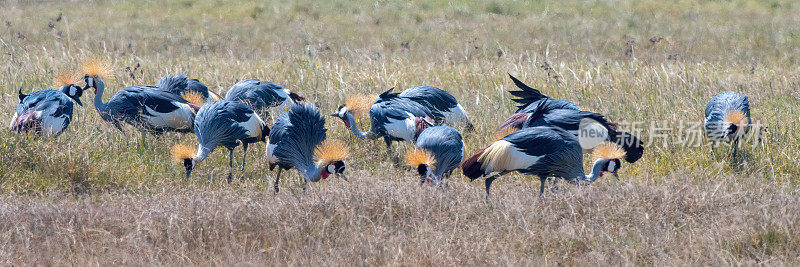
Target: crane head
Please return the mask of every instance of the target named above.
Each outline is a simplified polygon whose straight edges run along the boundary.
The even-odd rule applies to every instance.
[[[433,181],[434,176],[433,171],[435,168],[436,160],[432,153],[426,149],[420,148],[409,148],[406,153],[405,160],[407,165],[416,169],[421,178],[429,181]]]
[[[349,147],[344,143],[338,140],[325,140],[316,147],[314,153],[314,159],[317,163],[318,168],[323,168],[321,174],[322,178],[326,179],[329,175],[334,174],[347,180],[343,173],[345,169],[344,159],[346,159],[349,155]]]
[[[84,79],[86,83],[86,88],[91,87],[95,88],[96,93],[96,83],[101,79],[109,79],[113,78],[113,70],[111,66],[107,61],[103,59],[98,57],[86,59],[81,65],[82,71],[84,74]]]
[[[193,149],[187,146],[183,145],[176,145],[172,148],[171,152],[173,159],[177,162],[182,162],[185,168],[186,172],[186,178],[188,179],[195,165],[194,155],[195,153]]]
[[[750,124],[750,120],[743,111],[738,110],[734,110],[726,114],[724,121],[728,125],[726,137],[730,140],[738,139],[744,136],[746,131],[746,127]]]
[[[348,120],[348,115],[352,116],[352,114],[348,107],[345,105],[340,105],[335,113],[329,115],[331,116],[339,118],[343,121],[345,125],[348,130],[350,128],[350,124]]]
[[[626,154],[625,150],[618,145],[614,143],[610,142],[605,142],[593,148],[593,155],[596,160],[596,164],[602,164],[600,171],[602,176],[602,172],[607,172],[612,173],[619,180],[618,171],[622,165],[620,159],[625,158]]]

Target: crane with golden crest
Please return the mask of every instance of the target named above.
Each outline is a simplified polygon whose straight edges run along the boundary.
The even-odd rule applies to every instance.
[[[732,144],[731,159],[735,161],[739,142],[749,131],[751,127],[750,108],[748,97],[743,94],[729,91],[717,95],[712,98],[707,105],[705,110],[704,129],[706,135],[711,142],[727,142]]]
[[[205,98],[199,93],[195,91],[187,91],[182,97],[170,92],[188,87],[189,82],[185,74],[163,77],[156,86],[146,85],[137,85],[124,88],[112,96],[108,102],[103,103],[102,98],[106,86],[104,81],[113,78],[113,71],[109,63],[100,59],[90,59],[82,65],[85,76],[86,88],[93,87],[95,92],[94,106],[103,120],[110,122],[122,132],[122,123],[127,123],[142,131],[156,133],[160,133],[164,131],[189,132],[193,130],[194,117],[200,106],[205,102]]]
[[[495,141],[485,148],[481,149],[465,160],[461,165],[463,174],[472,180],[489,175],[485,182],[486,197],[488,201],[491,184],[497,178],[510,172],[517,171],[524,174],[539,176],[541,182],[540,195],[544,193],[545,180],[549,177],[559,178],[574,184],[589,184],[595,181],[606,173],[610,173],[617,177],[617,173],[621,166],[620,159],[625,157],[625,151],[615,144],[607,142],[595,147],[593,151],[595,159],[591,173],[584,175],[582,149],[576,137],[563,129],[556,127],[536,126],[515,131],[510,129],[508,134]]]
[[[18,95],[20,101],[16,108],[16,111],[9,126],[12,130],[18,133],[23,132],[32,132],[46,136],[56,136],[62,133],[68,126],[73,119],[74,107],[74,102],[82,106],[80,99],[84,90],[80,86],[76,85],[80,80],[80,75],[70,72],[65,72],[56,76],[54,80],[57,90],[43,90],[34,92],[26,95],[19,90]]]
[[[273,190],[278,194],[281,171],[295,168],[300,172],[304,192],[308,181],[317,182],[330,176],[335,175],[347,181],[344,175],[345,166],[344,161],[349,155],[349,149],[343,142],[336,140],[328,140],[326,136],[325,120],[315,106],[307,102],[294,103],[288,112],[283,114],[277,119],[270,132],[268,144],[266,148],[266,154],[270,169],[278,168]]]

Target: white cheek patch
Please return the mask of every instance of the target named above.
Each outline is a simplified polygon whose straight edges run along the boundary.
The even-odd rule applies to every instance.
[[[608,167],[608,171],[613,172],[615,171],[616,165],[615,161],[610,161]]]
[[[344,107],[340,110],[339,115],[339,116],[344,117],[347,112],[348,112],[348,108],[346,107]]]
[[[77,92],[77,91],[76,87],[72,86],[70,86],[70,90],[69,92],[70,96],[75,96]]]
[[[94,86],[94,83],[93,78],[88,78],[87,81],[87,85],[90,86]]]
[[[332,173],[331,174],[335,173],[335,169],[334,165],[328,165],[327,169],[328,173]]]

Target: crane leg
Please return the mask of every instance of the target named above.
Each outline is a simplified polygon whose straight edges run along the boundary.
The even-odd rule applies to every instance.
[[[229,149],[229,174],[227,180],[228,183],[230,184],[232,181],[232,177],[233,159],[233,149]]]
[[[540,177],[540,196],[539,194],[540,198],[543,194],[546,181],[547,178],[545,177]]]
[[[307,185],[307,179],[301,175],[300,177],[302,181],[302,192],[305,196],[306,193]]]
[[[242,179],[244,178],[245,164],[246,157],[248,146],[248,144],[247,143],[243,143],[243,151],[244,149],[243,156],[242,165],[241,169],[242,175]]]
[[[491,185],[495,179],[500,175],[496,174],[486,179],[485,182],[486,200],[489,201],[490,193],[490,189]]]
[[[274,184],[273,188],[274,190],[274,194],[277,194],[279,191],[279,181],[282,170],[282,169],[279,165],[276,178]]]

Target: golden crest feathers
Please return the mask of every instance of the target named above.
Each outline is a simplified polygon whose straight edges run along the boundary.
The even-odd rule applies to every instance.
[[[202,106],[205,102],[205,100],[202,94],[198,92],[194,91],[187,91],[182,94],[182,98],[190,103],[191,103],[198,106]]]
[[[347,97],[345,102],[345,106],[352,112],[355,117],[363,116],[368,113],[371,106],[378,98],[378,95],[373,95],[355,94]]]
[[[186,159],[192,158],[195,154],[195,150],[192,148],[188,146],[184,145],[176,145],[172,147],[171,152],[173,159],[177,162],[181,162]]]
[[[73,84],[78,84],[81,80],[81,76],[79,73],[68,71],[62,71],[57,74],[54,79],[54,85],[56,88]]]
[[[346,159],[349,155],[349,149],[347,145],[343,142],[338,140],[325,140],[316,147],[314,153],[314,161],[321,161],[327,164],[334,161],[338,161]]]
[[[113,69],[108,61],[99,57],[94,57],[84,60],[81,68],[83,73],[91,77],[96,76],[105,79],[113,79],[114,76]]]
[[[493,141],[497,141],[505,137],[510,134],[519,130],[518,128],[511,126],[500,129],[493,134]]]
[[[605,142],[593,148],[593,157],[596,159],[619,159],[625,157],[626,153],[620,146],[614,143],[609,142]]]
[[[412,167],[416,167],[419,165],[424,164],[433,169],[436,161],[432,154],[428,151],[422,148],[413,147],[408,149],[406,153],[405,160],[407,165]]]
[[[728,113],[725,118],[726,121],[732,124],[739,125],[742,123],[750,123],[748,122],[743,121],[746,120],[746,116],[744,112],[739,110],[733,110]]]

